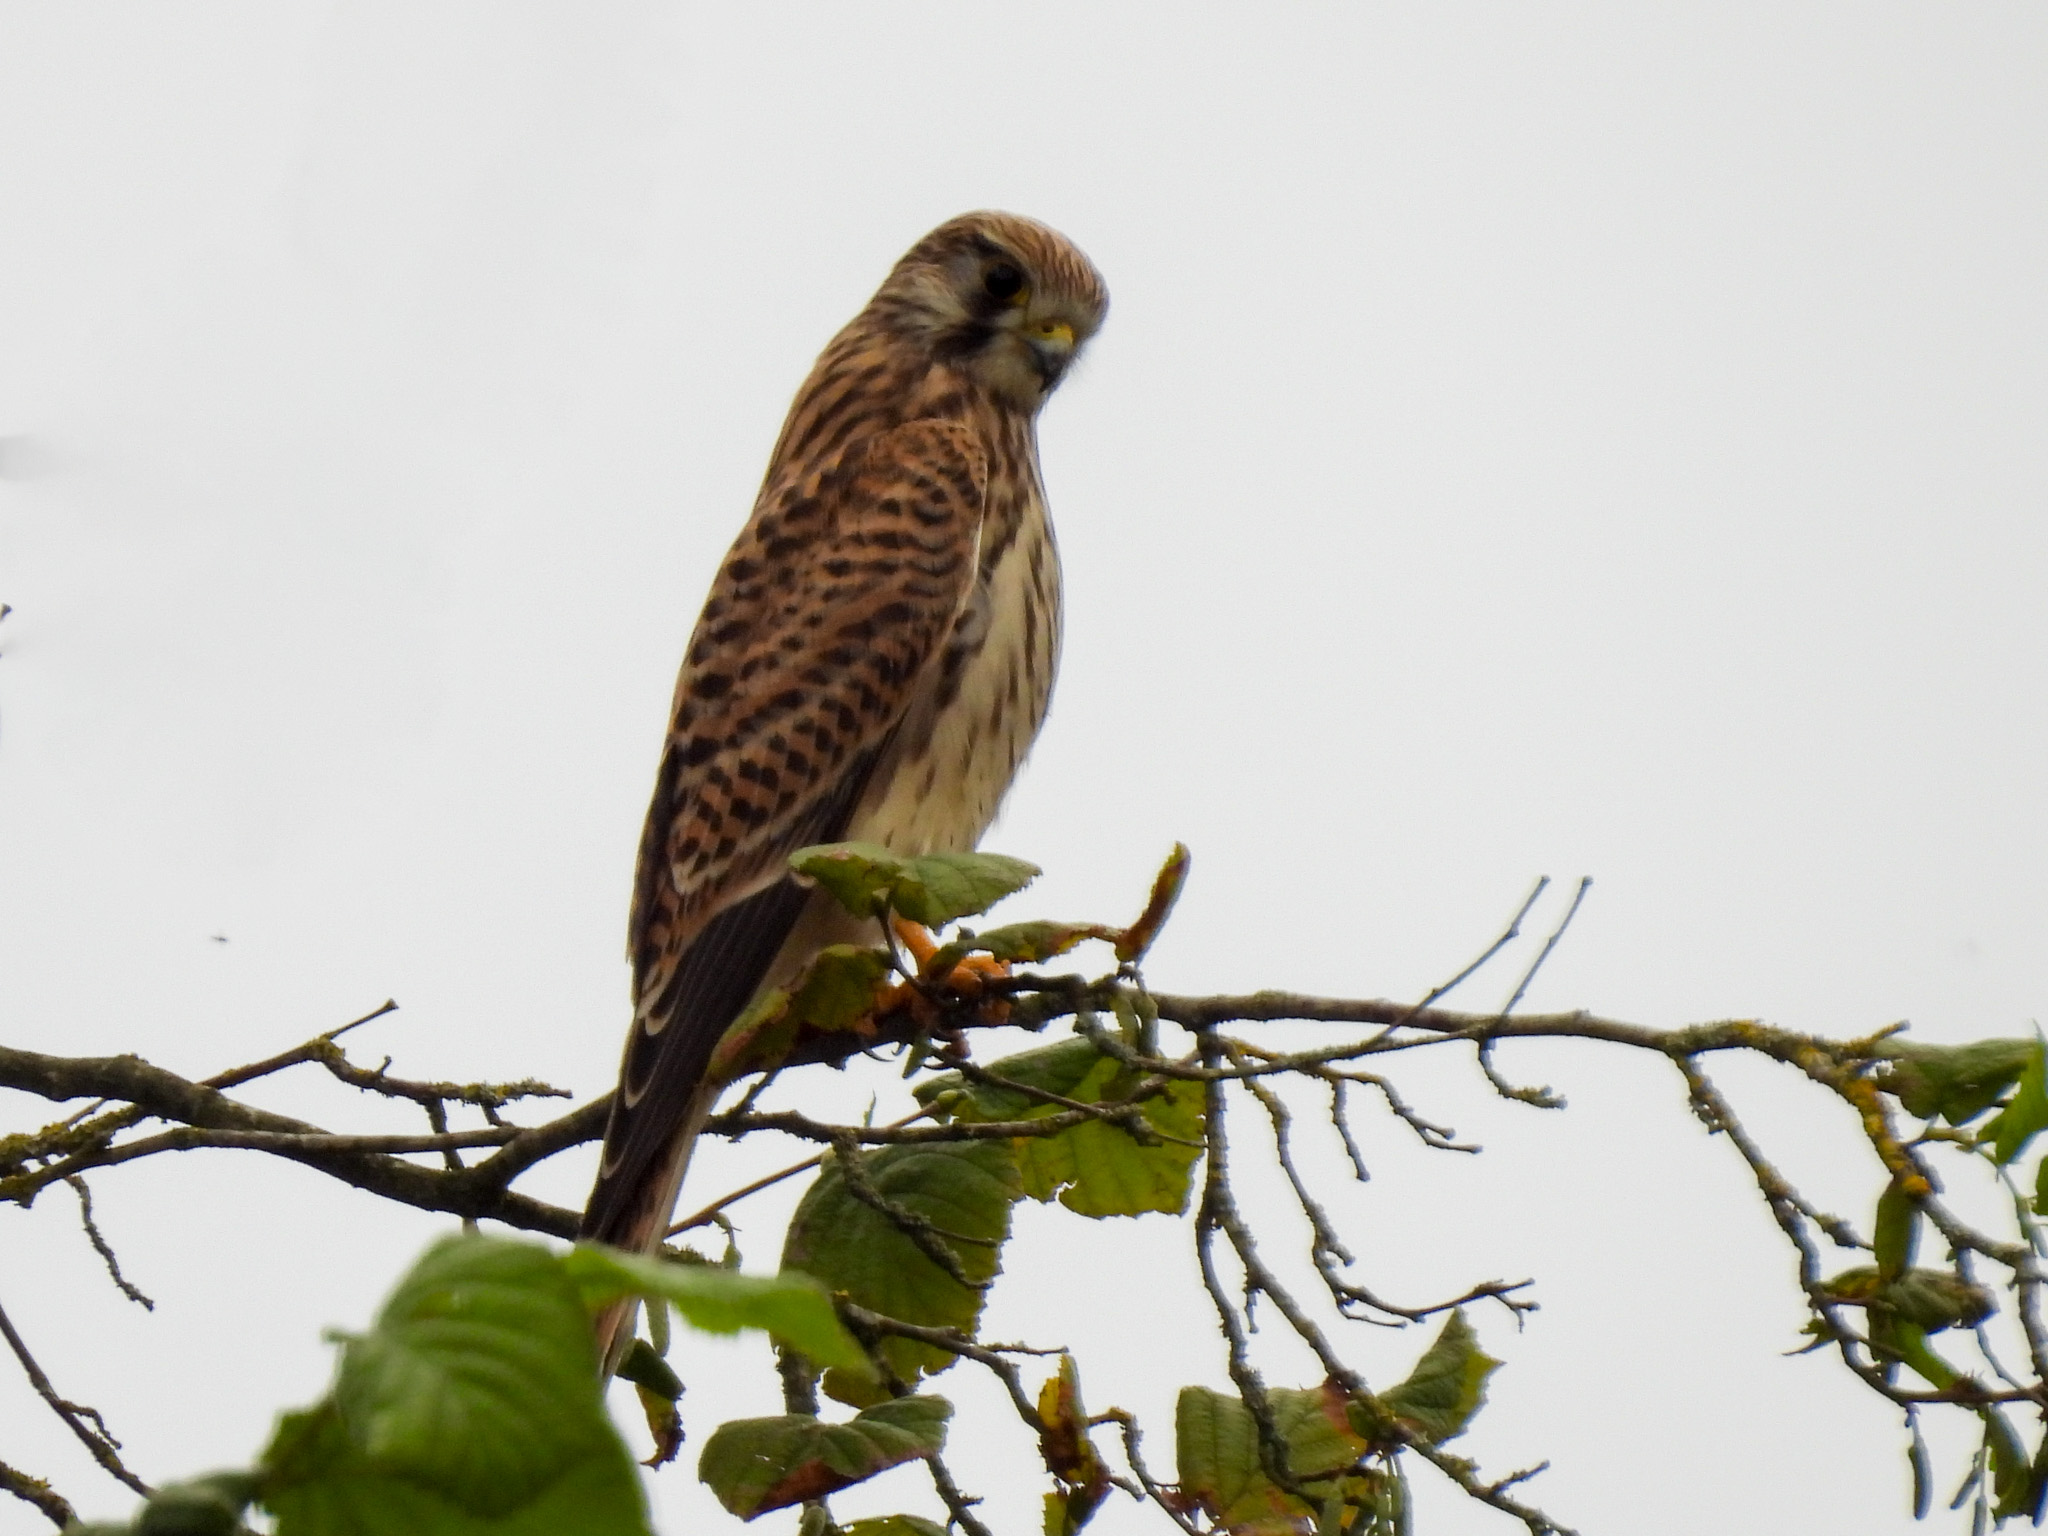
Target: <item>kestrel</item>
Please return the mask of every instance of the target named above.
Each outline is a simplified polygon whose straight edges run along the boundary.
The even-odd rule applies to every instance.
[[[1060,644],[1060,574],[1036,453],[1035,416],[1106,314],[1107,290],[1088,258],[1054,230],[1020,216],[982,211],[947,221],[908,250],[861,313],[829,344],[794,400],[750,519],[720,567],[686,652],[639,855],[628,934],[635,1012],[581,1236],[648,1252],[666,1236],[693,1143],[723,1085],[706,1075],[713,1048],[736,1015],[765,987],[787,984],[824,946],[863,937],[850,917],[788,871],[787,856],[808,844],[859,839],[908,855],[972,849],[992,820],[1046,713]],[[609,1359],[617,1356],[631,1313],[617,1310],[600,1325]]]

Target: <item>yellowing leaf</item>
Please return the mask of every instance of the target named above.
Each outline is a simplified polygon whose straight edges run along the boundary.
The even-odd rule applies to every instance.
[[[1191,854],[1185,845],[1177,842],[1156,877],[1144,909],[1138,918],[1115,938],[1115,946],[1119,961],[1130,962],[1141,958],[1156,939],[1175,906],[1184,887],[1191,863]]]
[[[633,1384],[655,1446],[643,1465],[658,1467],[673,1461],[683,1443],[684,1435],[678,1404],[684,1390],[681,1380],[656,1349],[645,1340],[635,1338],[613,1374]]]
[[[771,1069],[785,1059],[798,1027],[788,1010],[789,994],[779,989],[768,989],[750,1003],[724,1031],[707,1066],[707,1075],[715,1080],[732,1081],[750,1071]]]
[[[951,1406],[941,1397],[915,1396],[885,1401],[844,1424],[832,1424],[804,1414],[726,1422],[713,1432],[700,1455],[699,1476],[729,1512],[750,1520],[760,1514],[818,1498],[943,1448]]]
[[[999,962],[1035,964],[1063,955],[1089,939],[1114,941],[1118,931],[1097,925],[1046,921],[1026,921],[956,938],[937,951],[923,969],[927,976],[944,976],[970,954],[987,954]]]
[[[1110,1489],[1109,1473],[1089,1438],[1085,1412],[1081,1404],[1077,1373],[1070,1355],[1061,1355],[1058,1372],[1047,1381],[1039,1394],[1037,1409],[1045,1428],[1040,1441],[1043,1458],[1062,1486],[1046,1500],[1046,1536],[1072,1536],[1086,1524]]]
[[[890,957],[880,949],[850,945],[833,945],[822,950],[813,960],[789,1000],[787,1013],[796,1023],[831,1032],[847,1029],[874,1012],[877,989],[890,972]]]
[[[1272,1483],[1262,1464],[1256,1420],[1240,1399],[1199,1386],[1182,1389],[1176,1404],[1176,1452],[1181,1492],[1233,1536],[1299,1536],[1312,1528],[1320,1509]],[[1267,1393],[1267,1405],[1275,1427],[1287,1448],[1287,1472],[1320,1500],[1339,1490],[1336,1482],[1370,1447],[1348,1424],[1343,1393],[1331,1383],[1313,1390],[1273,1389]]]

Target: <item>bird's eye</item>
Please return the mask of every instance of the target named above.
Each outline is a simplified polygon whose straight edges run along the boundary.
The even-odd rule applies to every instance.
[[[1013,264],[1006,261],[997,261],[990,264],[983,273],[984,289],[990,297],[1002,302],[1007,302],[1015,298],[1024,287],[1024,274]]]

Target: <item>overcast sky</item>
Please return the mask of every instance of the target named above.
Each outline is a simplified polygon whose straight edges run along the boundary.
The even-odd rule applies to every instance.
[[[545,1076],[588,1096],[608,1088],[626,1015],[622,936],[629,868],[681,645],[808,362],[916,236],[966,208],[1008,207],[1064,229],[1108,277],[1112,316],[1040,430],[1070,599],[1064,668],[1048,728],[989,844],[1048,869],[1016,914],[1121,920],[1175,838],[1194,848],[1194,879],[1149,972],[1159,987],[1417,996],[1482,948],[1538,874],[1597,884],[1528,1002],[1667,1024],[1735,1015],[1848,1034],[1906,1017],[1929,1040],[2023,1032],[2048,1009],[2048,13],[2038,4],[768,5],[37,5],[0,3],[0,596],[0,1040],[66,1054],[131,1050],[195,1076],[270,1053],[396,997],[360,1050],[416,1076]],[[1587,1533],[1908,1530],[1896,1413],[1799,1343],[1794,1271],[1733,1153],[1690,1120],[1675,1073],[1604,1049],[1521,1046],[1501,1066],[1570,1096],[1564,1115],[1497,1103],[1465,1062],[1406,1069],[1418,1106],[1488,1145],[1482,1158],[1425,1157],[1383,1122],[1364,1128],[1376,1180],[1337,1201],[1372,1284],[1415,1300],[1531,1274],[1544,1307],[1518,1336],[1497,1312],[1474,1317],[1504,1367],[1465,1450],[1495,1473],[1551,1457],[1529,1496]],[[99,1406],[151,1480],[248,1460],[278,1409],[317,1396],[331,1366],[323,1326],[360,1326],[409,1255],[445,1226],[247,1153],[194,1153],[101,1176],[101,1219],[157,1313],[121,1304],[78,1234],[67,1191],[5,1218],[0,1295],[66,1393]],[[990,1329],[1078,1349],[1090,1405],[1139,1410],[1168,1468],[1174,1388],[1225,1379],[1176,1226],[1025,1211]],[[1866,1223],[1879,1175],[1844,1115],[1770,1071],[1727,1069],[1729,1091],[1817,1198]],[[49,1475],[90,1513],[128,1505],[18,1383],[0,1379],[0,1457]],[[995,1413],[955,1432],[1001,1536],[1038,1528],[1030,1446]],[[688,1425],[777,1409],[764,1350],[690,1345]],[[339,1129],[386,1125],[376,1105],[289,1080],[256,1097]],[[714,1529],[688,1453],[653,1483],[664,1531]],[[691,1171],[705,1199],[791,1151],[719,1147]],[[1419,1477],[1427,1536],[1508,1531]],[[1374,1331],[1349,1346],[1375,1382],[1395,1380],[1424,1341]],[[846,1514],[937,1507],[905,1471],[843,1500]],[[772,1266],[787,1201],[745,1209],[749,1264]],[[536,1194],[580,1202],[587,1155],[535,1180]],[[853,1114],[889,1074],[806,1090]],[[1159,1528],[1119,1502],[1104,1536]],[[0,1534],[47,1529],[10,1502]]]

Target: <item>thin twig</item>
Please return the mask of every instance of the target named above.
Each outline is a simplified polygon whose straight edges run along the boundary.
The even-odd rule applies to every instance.
[[[834,1142],[834,1154],[846,1189],[855,1199],[881,1214],[923,1254],[959,1285],[980,1293],[991,1287],[993,1279],[978,1281],[969,1278],[951,1241],[993,1248],[994,1242],[945,1231],[922,1214],[884,1196],[874,1184],[853,1138],[849,1133]]]
[[[1573,1529],[1560,1525],[1540,1510],[1516,1500],[1506,1490],[1521,1478],[1534,1473],[1512,1475],[1496,1484],[1480,1483],[1470,1462],[1418,1440],[1407,1448],[1429,1463],[1474,1500],[1521,1520],[1531,1536],[1577,1536]]]
[[[388,999],[374,1009],[348,1022],[287,1050],[258,1062],[226,1071],[204,1080],[203,1085],[215,1089],[228,1089],[318,1057],[322,1050],[343,1035],[396,1011],[398,1007],[394,1000]]]
[[[1183,1513],[1178,1504],[1152,1476],[1143,1460],[1140,1449],[1141,1429],[1135,1416],[1124,1410],[1113,1408],[1098,1416],[1102,1420],[1115,1423],[1120,1427],[1127,1463],[1144,1494],[1158,1507],[1164,1511],[1185,1536],[1202,1536],[1201,1528]]]
[[[133,1491],[147,1497],[154,1491],[125,1467],[119,1455],[120,1442],[115,1439],[96,1410],[67,1400],[60,1396],[5,1312],[0,1307],[0,1333],[16,1357],[35,1392],[84,1445],[102,1468]]]
[[[156,1303],[124,1277],[116,1255],[95,1221],[90,1190],[83,1178],[74,1176],[65,1181],[74,1189],[80,1203],[81,1223],[89,1241],[101,1258],[114,1284],[128,1299],[152,1312]]]
[[[953,1523],[968,1536],[992,1536],[990,1530],[973,1513],[972,1506],[981,1502],[978,1498],[968,1496],[961,1491],[939,1454],[935,1452],[924,1457],[936,1490],[947,1507]]]
[[[1262,1467],[1274,1484],[1298,1496],[1300,1488],[1289,1467],[1287,1446],[1274,1418],[1264,1381],[1252,1360],[1245,1326],[1224,1285],[1214,1251],[1216,1235],[1225,1232],[1235,1205],[1228,1182],[1228,1147],[1225,1125],[1225,1087],[1221,1080],[1211,1080],[1205,1088],[1205,1133],[1207,1148],[1204,1185],[1195,1225],[1198,1266],[1227,1345],[1226,1368],[1256,1426]],[[1212,1065],[1224,1056],[1224,1042],[1211,1030],[1202,1035],[1200,1045],[1204,1065]],[[1239,1258],[1244,1267],[1247,1309],[1258,1277],[1240,1249]]]
[[[941,1349],[984,1366],[1002,1381],[1021,1420],[1037,1434],[1043,1435],[1047,1427],[1023,1385],[1021,1374],[1010,1355],[1053,1356],[1064,1354],[1065,1350],[1012,1344],[982,1344],[957,1329],[912,1324],[884,1316],[842,1298],[834,1298],[837,1311],[856,1335],[901,1337]]]
[[[1591,877],[1582,877],[1563,916],[1547,938],[1523,975],[1501,1012],[1503,1017],[1511,1014],[1526,994],[1538,973],[1554,951],[1577,914],[1592,883]]]
[[[1331,1094],[1329,1118],[1340,1139],[1356,1179],[1361,1184],[1370,1182],[1371,1176],[1349,1120],[1346,1102],[1347,1079],[1341,1074],[1332,1072],[1324,1075]]]
[[[826,1155],[822,1152],[783,1169],[755,1180],[723,1196],[689,1216],[671,1225],[665,1236],[672,1237],[714,1221],[722,1210],[790,1178],[819,1166]],[[925,1118],[934,1112],[929,1108],[920,1109],[891,1123],[883,1129],[899,1129]]]
[[[1539,878],[1504,930],[1481,954],[1448,980],[1433,988],[1414,1008],[1418,1012],[1426,1009],[1452,992],[1476,974],[1520,935],[1521,925],[1551,882],[1551,878],[1547,874]]]
[[[1412,1309],[1383,1300],[1366,1287],[1341,1275],[1338,1268],[1353,1266],[1354,1257],[1342,1241],[1325,1207],[1314,1197],[1297,1166],[1291,1150],[1291,1114],[1281,1096],[1259,1079],[1246,1079],[1243,1086],[1266,1111],[1273,1130],[1276,1158],[1312,1231],[1310,1259],[1342,1315],[1389,1327],[1422,1320],[1480,1299],[1497,1300],[1516,1316],[1535,1309],[1535,1303],[1514,1299],[1512,1293],[1527,1288],[1532,1281],[1486,1281],[1450,1300]],[[1391,1325],[1352,1310],[1360,1306],[1401,1320]],[[1235,1058],[1240,1052],[1233,1041],[1229,1052]]]

